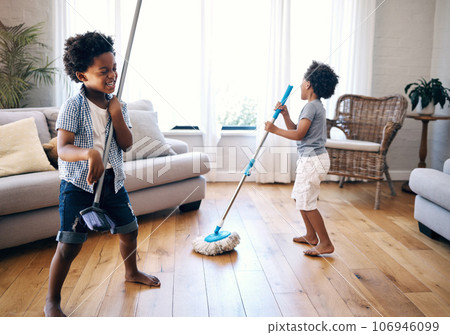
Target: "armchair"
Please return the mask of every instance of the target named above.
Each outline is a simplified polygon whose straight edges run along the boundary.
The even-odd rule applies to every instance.
[[[378,98],[347,94],[339,98],[336,105],[336,114],[333,120],[327,120],[328,137],[326,147],[330,157],[331,164],[329,174],[341,176],[339,187],[343,187],[344,177],[373,180],[377,181],[374,208],[379,209],[380,204],[381,182],[385,175],[389,185],[392,195],[396,194],[389,173],[386,157],[389,147],[397,132],[401,127],[406,114],[407,100],[401,95],[396,95]],[[332,127],[339,128],[345,134],[346,140],[330,139],[330,131]]]

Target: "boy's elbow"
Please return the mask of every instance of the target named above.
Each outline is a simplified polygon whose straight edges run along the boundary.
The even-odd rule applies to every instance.
[[[133,144],[133,140],[132,133],[124,142],[121,146],[122,150],[126,152],[126,151],[130,150]]]

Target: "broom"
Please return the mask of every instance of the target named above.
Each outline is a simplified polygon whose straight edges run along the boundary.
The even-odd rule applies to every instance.
[[[241,187],[247,176],[250,176],[250,171],[254,164],[257,156],[268,135],[267,130],[265,133],[259,144],[242,177],[234,193],[230,202],[223,215],[221,221],[217,224],[213,233],[206,236],[196,238],[192,243],[194,251],[207,256],[214,256],[234,249],[240,242],[240,237],[236,232],[222,231],[221,230],[227,215],[233,204],[236,197],[239,192]],[[293,86],[289,85],[281,101],[281,105],[284,105],[292,90]],[[282,109],[277,109],[274,114],[271,122],[274,123]]]
[[[102,232],[114,229],[116,224],[114,222],[103,209],[101,209],[99,204],[103,185],[107,162],[108,162],[109,152],[114,130],[112,121],[108,132],[109,134],[105,146],[103,157],[103,163],[105,170],[98,182],[93,204],[92,206],[81,211],[80,214],[85,222],[89,229]],[[130,56],[138,19],[142,2],[142,0],[137,0],[136,7],[127,48],[123,66],[117,93],[117,98],[120,100],[129,62]]]

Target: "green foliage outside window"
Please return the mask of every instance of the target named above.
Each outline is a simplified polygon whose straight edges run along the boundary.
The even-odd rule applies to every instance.
[[[221,107],[223,108],[219,115],[218,119],[220,124],[224,126],[256,126],[257,118],[257,114],[256,110],[257,104],[256,100],[247,97],[243,97],[242,99],[233,103],[225,103]]]

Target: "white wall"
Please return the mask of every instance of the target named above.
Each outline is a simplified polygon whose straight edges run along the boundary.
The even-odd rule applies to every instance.
[[[376,13],[374,49],[372,96],[382,96],[400,93],[404,95],[404,87],[409,83],[413,82],[422,77],[426,78],[430,76],[434,26],[435,0],[387,0],[379,8]],[[404,123],[390,147],[387,158],[391,173],[393,179],[408,179],[410,171],[417,166],[421,132],[421,122],[406,117]],[[377,5],[381,4],[382,0],[378,0]],[[409,103],[408,112],[411,108]]]
[[[53,45],[54,41],[53,29],[52,29],[54,20],[53,15],[53,0],[0,0],[0,20],[6,25],[12,26],[24,23],[29,26],[42,22],[44,22],[43,34],[40,40],[49,47],[43,54],[43,59],[48,58],[50,61],[54,59]],[[48,86],[34,89],[30,92],[28,99],[24,102],[30,107],[53,106],[54,102],[54,95],[53,88]]]
[[[440,78],[444,86],[450,88],[450,22],[449,18],[450,12],[450,0],[436,0],[436,7],[434,25],[434,34],[431,69],[431,77],[436,78]],[[443,121],[437,121],[431,122],[430,127],[429,141],[428,146],[430,167],[437,169],[442,170],[445,159],[450,158],[450,119]],[[438,105],[435,113],[450,116],[449,103],[443,109]]]

